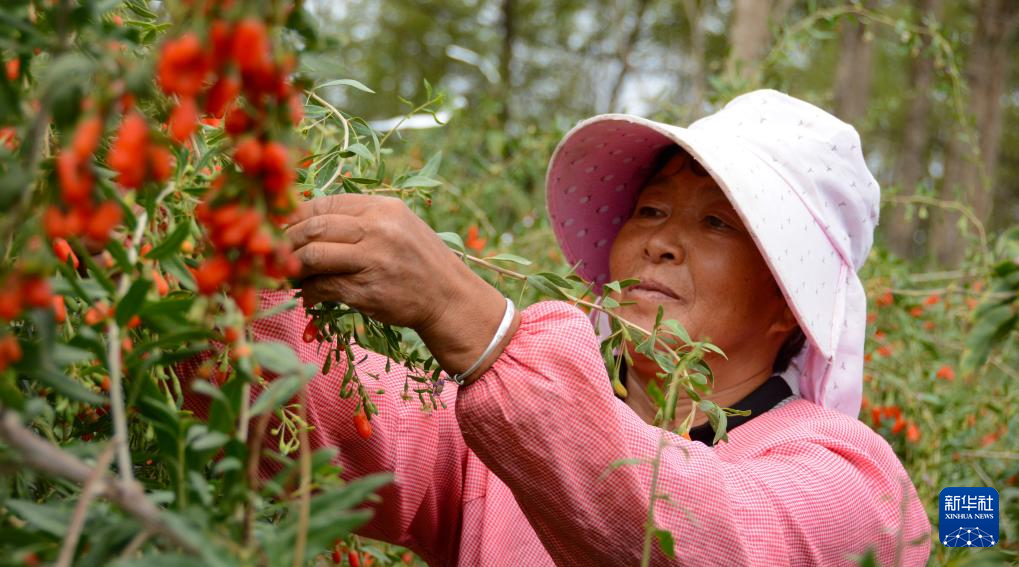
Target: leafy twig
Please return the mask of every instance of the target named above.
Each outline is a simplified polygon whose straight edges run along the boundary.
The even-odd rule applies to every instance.
[[[35,471],[81,484],[87,483],[94,470],[77,458],[43,440],[22,425],[17,413],[0,407],[0,436],[21,458],[24,464]],[[95,484],[96,492],[138,520],[144,528],[155,534],[161,535],[176,545],[191,553],[199,553],[191,543],[162,517],[162,512],[146,496],[144,488],[139,482],[118,480],[103,474]]]
[[[81,495],[76,505],[56,563],[54,567],[70,567],[85,520],[89,504],[98,493],[97,484],[105,473],[109,466],[114,454],[115,445],[111,443],[107,445],[101,453],[82,488]]]

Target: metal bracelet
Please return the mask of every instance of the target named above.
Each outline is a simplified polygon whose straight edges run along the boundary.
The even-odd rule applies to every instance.
[[[506,335],[511,325],[515,311],[515,305],[509,298],[505,298],[506,304],[506,308],[501,322],[491,342],[476,362],[463,372],[452,375],[449,379],[459,386],[463,386],[465,382],[464,378],[471,375],[494,350]]]

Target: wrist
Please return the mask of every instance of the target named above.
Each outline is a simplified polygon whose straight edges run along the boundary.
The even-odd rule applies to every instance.
[[[494,362],[508,343],[519,324],[519,314],[514,312],[508,329],[490,352],[479,361],[494,340],[507,312],[507,302],[502,294],[471,271],[472,278],[476,278],[476,282],[463,282],[473,284],[452,294],[446,308],[428,325],[418,329],[418,333],[441,367],[450,375],[462,373],[478,363],[476,368],[469,374],[461,377],[468,383],[485,372]]]

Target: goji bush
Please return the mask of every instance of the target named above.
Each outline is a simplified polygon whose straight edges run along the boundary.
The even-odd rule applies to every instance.
[[[319,560],[353,564],[413,562],[404,550],[348,537],[372,513],[357,506],[390,479],[384,474],[344,484],[335,465],[335,450],[310,451],[300,391],[317,369],[302,365],[291,350],[253,340],[251,323],[274,313],[259,311],[258,291],[286,287],[299,268],[281,229],[299,200],[332,192],[374,190],[384,185],[380,138],[364,121],[343,113],[313,93],[323,77],[302,73],[299,57],[321,45],[299,2],[186,1],[165,3],[15,2],[5,9],[1,53],[6,71],[0,78],[0,356],[0,563],[105,565],[112,563],[299,565]],[[353,329],[369,325],[369,338],[392,344],[396,331],[330,303],[317,308],[305,340],[330,343],[337,356],[347,353]],[[278,454],[286,464],[274,481],[262,482],[252,472],[269,451],[259,443],[270,414],[282,425]],[[345,393],[363,399],[350,426],[370,438],[372,407],[356,375]],[[409,188],[428,185],[427,171],[396,176],[392,183]],[[200,355],[205,359],[196,377],[178,375],[177,365]],[[211,409],[203,416],[185,406],[186,396],[206,398]],[[390,347],[390,355],[415,356]]]

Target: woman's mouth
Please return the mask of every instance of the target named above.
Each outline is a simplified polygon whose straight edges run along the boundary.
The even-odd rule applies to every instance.
[[[625,289],[624,293],[634,299],[641,300],[646,300],[658,302],[680,301],[680,298],[672,290],[660,283],[652,280],[644,280],[638,284]]]

